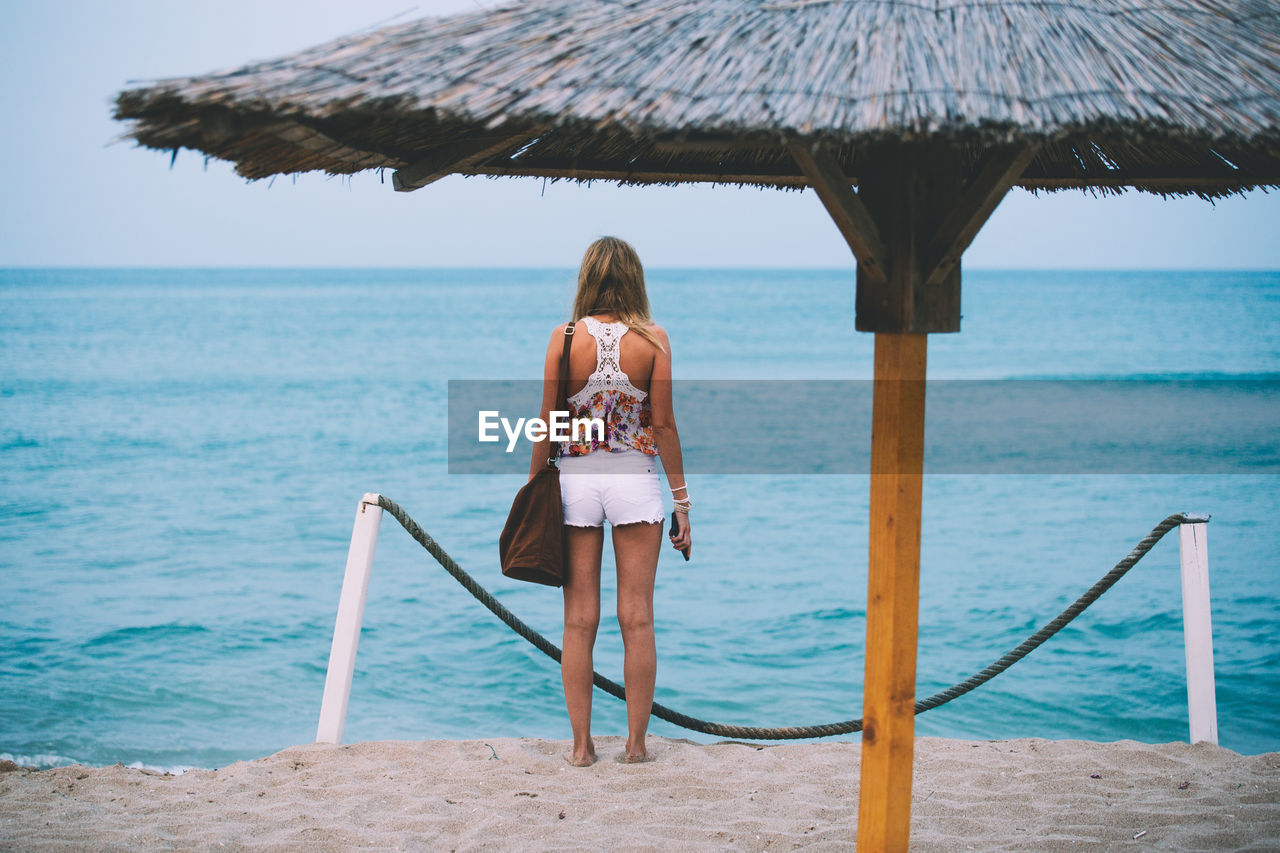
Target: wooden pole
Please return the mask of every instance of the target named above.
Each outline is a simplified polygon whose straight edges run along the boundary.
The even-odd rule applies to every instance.
[[[867,620],[858,848],[864,851],[906,851],[909,840],[913,753],[927,334],[960,330],[961,254],[1034,155],[1030,146],[991,152],[968,166],[962,148],[942,143],[867,145],[842,163],[819,141],[796,140],[791,146],[793,156],[857,258],[856,329],[875,333]],[[856,165],[858,190],[854,192],[849,174]]]
[[[371,568],[383,511],[377,502],[379,495],[366,492],[358,506],[341,591],[317,731],[316,742],[339,744],[342,740]]]
[[[909,839],[913,752],[927,335],[876,333],[875,340],[869,543],[869,566],[861,770],[857,847],[863,851],[907,851]]]
[[[1189,740],[1192,744],[1202,741],[1218,744],[1215,679],[1214,675],[1207,546],[1207,516],[1188,516],[1188,521],[1179,526],[1185,652],[1189,717]]]

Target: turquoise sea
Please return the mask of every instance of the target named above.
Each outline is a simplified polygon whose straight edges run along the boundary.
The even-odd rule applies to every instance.
[[[0,270],[0,756],[25,763],[218,767],[313,739],[349,537],[359,496],[373,490],[395,499],[510,608],[547,635],[558,639],[559,593],[501,578],[495,540],[521,475],[449,474],[446,412],[450,379],[537,379],[548,334],[572,301],[573,270]],[[1170,512],[1207,511],[1220,742],[1245,754],[1280,750],[1280,479],[1274,465],[1248,466],[1275,449],[1265,438],[1227,447],[1210,425],[1204,452],[1173,459],[1167,472],[930,473],[924,488],[918,695],[927,695],[980,669],[1059,612]],[[696,543],[691,563],[664,548],[656,594],[660,702],[699,717],[754,726],[847,720],[860,714],[865,617],[868,479],[865,474],[714,473],[691,475]],[[929,338],[929,377],[954,380],[1055,379],[1186,383],[1209,395],[1139,411],[1157,433],[1181,406],[1227,426],[1243,382],[1269,406],[1280,378],[1280,272],[965,271],[963,332]],[[523,737],[568,738],[557,667],[487,613],[387,516],[378,542],[345,740]],[[1097,604],[1046,645],[988,685],[916,720],[919,734],[973,739],[1031,737],[1168,742],[1188,737],[1177,541],[1171,534]],[[853,271],[649,270],[654,317],[670,331],[677,380],[868,379],[873,336],[853,331]],[[807,410],[817,443],[868,444],[864,427]],[[620,679],[621,643],[606,604],[595,666]],[[596,733],[625,732],[622,703],[596,692]],[[655,734],[708,741],[656,720]]]

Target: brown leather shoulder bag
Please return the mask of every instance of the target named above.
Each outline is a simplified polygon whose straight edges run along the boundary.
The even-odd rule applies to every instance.
[[[546,464],[518,491],[499,539],[500,562],[503,575],[510,578],[559,587],[563,585],[566,570],[567,548],[559,474],[555,455],[549,455]],[[556,404],[566,409],[569,377],[569,357],[575,324],[571,322],[565,328],[557,391]]]

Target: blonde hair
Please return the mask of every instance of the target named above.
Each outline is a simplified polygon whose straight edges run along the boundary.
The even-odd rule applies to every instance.
[[[603,237],[590,244],[584,255],[578,277],[578,287],[573,308],[573,318],[578,319],[595,313],[609,313],[664,352],[665,348],[648,327],[652,322],[645,286],[643,269],[637,253],[629,243],[614,237]]]

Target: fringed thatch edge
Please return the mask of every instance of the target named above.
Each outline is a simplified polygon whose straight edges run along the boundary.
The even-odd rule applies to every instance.
[[[581,182],[606,181],[624,185],[667,185],[701,183],[795,189],[808,185],[786,147],[793,140],[821,141],[835,152],[847,175],[856,183],[859,150],[881,145],[949,144],[968,150],[972,162],[981,148],[1034,140],[1041,150],[1016,185],[1034,191],[1080,190],[1108,196],[1130,189],[1166,197],[1192,195],[1210,200],[1280,185],[1280,134],[1258,139],[1216,138],[1158,126],[1130,126],[1115,122],[1065,128],[1052,136],[1035,136],[1006,125],[950,126],[928,137],[912,132],[805,135],[795,131],[631,132],[618,128],[567,122],[539,127],[513,122],[489,126],[448,124],[432,113],[400,115],[393,120],[373,114],[352,121],[319,123],[298,117],[215,107],[176,121],[174,114],[131,117],[121,111],[116,116],[134,123],[122,138],[133,138],[140,146],[172,153],[184,149],[233,163],[238,174],[251,180],[310,172],[345,176],[373,169],[405,170],[429,162],[437,174],[532,177]],[[380,126],[398,138],[433,139],[437,143],[414,150],[349,141],[351,122],[375,135]]]

